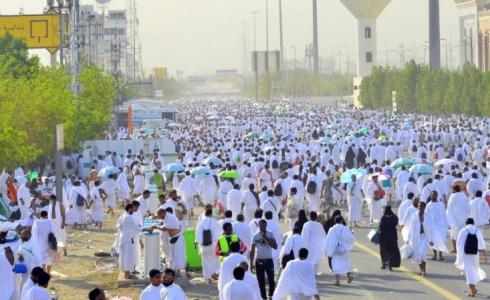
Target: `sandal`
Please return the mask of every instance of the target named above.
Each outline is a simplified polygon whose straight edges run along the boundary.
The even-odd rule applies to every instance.
[[[350,274],[348,274],[347,277],[347,283],[349,283],[349,284],[353,282],[354,279],[352,275]]]

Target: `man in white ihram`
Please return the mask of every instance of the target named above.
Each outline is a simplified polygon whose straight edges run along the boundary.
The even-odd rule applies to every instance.
[[[245,271],[242,267],[238,266],[233,269],[233,275],[234,279],[229,282],[224,286],[223,295],[223,300],[253,299],[254,295],[250,287],[244,280],[245,275]]]
[[[331,258],[331,268],[336,277],[336,281],[335,285],[340,286],[340,275],[347,275],[347,282],[350,283],[354,280],[351,271],[351,266],[350,251],[352,250],[354,242],[354,236],[348,227],[342,224],[343,220],[342,216],[337,216],[334,220],[335,224],[329,231],[325,240],[324,248],[325,254],[327,257]]]
[[[135,271],[135,267],[137,266],[137,247],[140,246],[136,243],[137,235],[140,233],[141,229],[134,219],[133,214],[133,205],[128,203],[125,207],[125,213],[124,213],[121,221],[118,225],[120,233],[119,256],[119,266],[121,270],[125,273],[125,279],[131,279],[131,273]]]
[[[160,271],[155,269],[151,269],[149,273],[149,276],[151,283],[144,289],[140,295],[140,300],[160,300],[160,293],[163,286],[161,283],[162,276]]]
[[[448,222],[451,229],[451,238],[453,246],[453,253],[456,252],[456,240],[461,229],[465,226],[465,222],[470,215],[470,205],[469,201],[467,197],[461,190],[460,185],[453,185],[453,193],[448,200],[447,213]]]
[[[203,279],[210,281],[218,278],[217,274],[218,274],[220,266],[218,256],[216,256],[214,249],[215,249],[217,241],[221,233],[221,228],[217,220],[212,217],[212,208],[207,208],[204,216],[197,226],[196,229],[196,240],[199,245],[201,251],[203,272]]]
[[[474,225],[474,221],[472,218],[468,218],[466,222],[466,226],[460,231],[457,240],[457,255],[455,264],[458,269],[464,270],[466,277],[469,290],[468,296],[474,297],[477,293],[476,284],[486,278],[486,274],[480,267],[480,260],[479,253],[481,253],[485,264],[488,264],[488,258],[486,252],[486,247],[482,232]]]
[[[310,299],[313,297],[316,299],[320,299],[318,292],[315,274],[315,266],[311,263],[307,261],[308,251],[306,248],[300,248],[298,258],[288,262],[279,279],[276,289],[272,298],[274,300],[288,299],[291,300],[301,300]]]
[[[164,271],[164,275],[162,281],[163,287],[160,292],[160,299],[163,300],[187,300],[187,298],[183,290],[182,289],[178,284],[174,283],[175,277],[175,271],[172,269],[167,269]]]
[[[319,268],[322,257],[323,259],[322,247],[324,246],[326,235],[325,231],[322,226],[317,220],[317,213],[313,211],[310,214],[310,221],[305,223],[301,234],[306,244],[306,248],[311,250],[307,260],[315,265],[316,272],[319,272]]]
[[[220,271],[220,275],[218,281],[218,288],[220,295],[219,300],[223,300],[224,295],[223,293],[225,285],[233,279],[233,271],[236,266],[243,262],[247,263],[247,258],[239,253],[240,249],[240,243],[236,242],[233,242],[229,244],[230,250],[230,255],[224,259],[221,265]]]

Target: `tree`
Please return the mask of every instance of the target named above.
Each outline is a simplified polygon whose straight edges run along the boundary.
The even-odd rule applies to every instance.
[[[83,141],[88,140],[102,138],[107,131],[112,115],[114,107],[115,88],[112,77],[106,75],[98,68],[94,66],[86,66],[81,73],[79,79],[80,83],[83,87],[77,98],[73,100],[75,111],[73,122],[73,127],[68,129],[69,135],[68,149],[77,149]]]
[[[85,88],[76,98],[68,88],[71,81],[71,76],[64,67],[45,67],[41,65],[37,57],[29,57],[24,43],[20,40],[7,35],[0,38],[0,168],[6,167],[11,168],[21,164],[44,161],[53,157],[55,144],[55,126],[61,123],[65,125],[65,145],[68,150],[76,150],[85,139],[101,138],[107,129],[112,116],[115,88],[111,77],[95,67],[86,66],[80,75],[80,82]]]
[[[20,165],[25,165],[37,159],[41,152],[42,151],[28,144],[27,132],[16,130],[11,127],[0,127],[0,166],[4,168],[12,169]]]
[[[36,56],[30,57],[25,43],[22,39],[16,39],[9,32],[0,38],[0,77],[8,77],[19,78],[24,76],[30,78],[36,75],[40,67],[39,58]]]

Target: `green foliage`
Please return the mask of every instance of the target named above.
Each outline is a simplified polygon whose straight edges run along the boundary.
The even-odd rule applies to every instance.
[[[8,33],[0,38],[0,78],[9,77],[19,78],[23,76],[28,77],[35,76],[40,66],[38,57],[29,57],[26,46],[23,40],[14,38],[10,33]]]
[[[460,69],[454,71],[442,70],[432,70],[424,65],[419,65],[412,61],[407,63],[404,69],[396,69],[388,67],[376,67],[370,76],[365,77],[362,82],[360,100],[364,108],[380,108],[391,109],[392,105],[391,91],[397,91],[397,107],[400,112],[416,112],[432,114],[462,114],[480,116],[490,116],[490,75],[482,72],[472,65],[466,64]]]
[[[310,72],[302,70],[298,70],[296,71],[291,71],[287,73],[283,73],[281,78],[276,74],[262,74],[259,79],[258,83],[259,89],[259,97],[263,99],[269,99],[271,95],[271,87],[272,85],[279,90],[280,94],[293,96],[291,97],[312,96],[347,95],[352,93],[352,75],[326,75],[324,74],[316,75]],[[254,98],[255,96],[255,82],[253,82],[244,88],[243,93],[249,97]]]
[[[102,137],[108,126],[113,108],[115,88],[111,78],[95,67],[85,67],[80,75],[80,83],[85,87],[76,99],[68,88],[71,81],[71,75],[62,67],[45,67],[40,64],[38,57],[29,57],[25,45],[22,41],[7,35],[0,38],[0,168],[6,167],[11,168],[20,164],[24,165],[37,161],[53,157],[55,144],[55,128],[57,124],[65,124],[65,149],[72,150],[78,148],[81,142],[87,139],[98,138]]]
[[[78,97],[74,100],[75,114],[73,121],[73,127],[69,130],[74,134],[70,138],[69,149],[76,149],[80,142],[87,140],[101,138],[107,130],[110,122],[114,106],[114,101],[115,89],[112,77],[104,75],[101,70],[94,66],[85,66],[79,77],[80,84],[83,86],[83,90],[79,93]]]

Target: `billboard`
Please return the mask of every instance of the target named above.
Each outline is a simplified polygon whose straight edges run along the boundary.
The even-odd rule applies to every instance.
[[[163,67],[155,67],[154,70],[154,74],[155,78],[160,79],[166,79],[167,77],[167,68]]]
[[[280,55],[280,51],[252,51],[252,71],[254,72],[258,70],[259,73],[266,72],[268,71],[272,73],[280,73],[280,61],[281,57]]]
[[[4,35],[8,32],[14,37],[23,39],[29,49],[46,49],[52,53],[56,52],[60,45],[59,22],[59,15],[52,13],[37,15],[0,15],[0,36]]]

